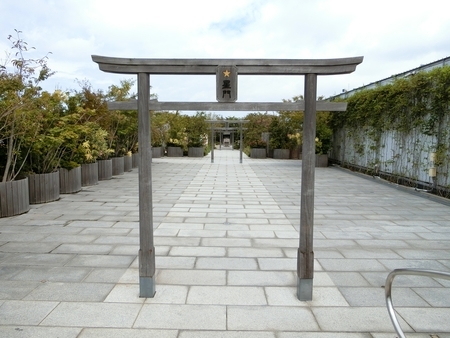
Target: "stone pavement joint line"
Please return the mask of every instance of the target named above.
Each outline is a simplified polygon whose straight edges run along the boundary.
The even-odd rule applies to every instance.
[[[156,268],[156,296],[151,299],[139,298],[137,253],[139,248],[138,181],[137,169],[91,187],[85,187],[77,194],[61,196],[60,201],[32,206],[27,214],[0,219],[0,337],[109,337],[234,338],[238,337],[297,338],[391,338],[396,336],[384,303],[384,284],[388,273],[395,268],[414,267],[450,271],[450,207],[334,168],[316,168],[314,237],[315,263],[313,302],[299,302],[296,296],[296,257],[299,241],[301,160],[245,159],[239,164],[239,151],[215,150],[215,163],[211,164],[209,156],[202,158],[154,158],[152,165]],[[395,279],[393,298],[401,324],[408,337],[450,337],[450,282],[442,280],[407,276]]]

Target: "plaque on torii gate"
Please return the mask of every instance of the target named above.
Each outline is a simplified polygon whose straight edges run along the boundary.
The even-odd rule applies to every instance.
[[[153,218],[151,165],[145,165],[151,163],[150,130],[150,110],[223,111],[304,111],[301,184],[300,231],[299,246],[297,254],[297,296],[299,300],[307,301],[312,300],[314,265],[313,238],[314,208],[315,148],[316,111],[345,111],[347,104],[317,101],[317,75],[328,75],[347,74],[355,71],[357,65],[363,61],[363,57],[356,57],[333,59],[160,59],[120,58],[92,55],[93,62],[97,62],[101,71],[123,74],[137,74],[138,82],[138,102],[115,103],[114,109],[138,109],[138,135],[140,164],[139,169],[139,223],[140,235],[139,266],[140,297],[155,297],[155,255],[153,237]],[[217,92],[217,96],[223,96],[226,102],[166,102],[150,101],[150,74],[165,75],[173,74],[184,75],[220,75],[221,67],[236,67],[236,91],[232,96],[232,83],[223,82],[225,78],[217,80],[217,89],[224,90],[221,94]],[[234,102],[233,99],[237,98],[237,74],[242,75],[305,75],[304,101],[285,103],[263,102]]]

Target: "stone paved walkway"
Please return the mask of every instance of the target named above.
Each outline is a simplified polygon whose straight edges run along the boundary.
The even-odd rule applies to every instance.
[[[301,161],[245,158],[240,165],[238,151],[215,150],[215,164],[210,164],[210,158],[156,158],[152,164],[155,240],[157,273],[155,298],[139,299],[137,254],[139,245],[137,169],[71,195],[62,195],[59,201],[33,206],[27,214],[0,220],[0,337],[109,337],[233,338],[238,337],[307,338],[392,338],[396,336],[385,306],[383,286],[388,272],[395,268],[414,267],[450,272],[450,207],[375,181],[359,177],[337,168],[320,168],[316,169],[315,216],[315,269],[313,302],[299,302],[296,297],[296,252],[298,245]],[[398,277],[394,284],[393,298],[407,337],[450,337],[450,281],[416,277]]]

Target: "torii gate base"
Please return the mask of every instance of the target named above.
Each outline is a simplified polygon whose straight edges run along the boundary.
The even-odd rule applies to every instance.
[[[151,163],[150,133],[150,123],[149,110],[246,111],[304,111],[303,159],[302,164],[300,232],[299,247],[297,257],[297,274],[298,278],[297,297],[302,301],[312,300],[314,264],[313,239],[314,199],[316,106],[326,111],[344,111],[347,104],[316,102],[317,90],[317,75],[345,74],[353,72],[362,61],[363,57],[317,60],[262,60],[240,59],[132,59],[92,56],[93,61],[98,63],[101,70],[108,72],[138,75],[138,136],[140,161],[139,170],[139,218],[140,240],[139,261],[140,297],[155,297],[155,253],[153,241],[153,227],[151,165],[144,165]],[[219,74],[218,69],[229,68],[240,75],[305,75],[305,101],[292,103],[255,103],[221,102],[209,103],[187,102],[149,102],[150,92],[150,74]]]

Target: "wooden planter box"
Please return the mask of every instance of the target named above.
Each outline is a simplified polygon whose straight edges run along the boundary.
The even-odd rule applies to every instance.
[[[139,155],[138,153],[134,153],[133,155],[132,153],[132,168],[138,168],[139,164]]]
[[[315,167],[327,167],[328,165],[328,155],[326,154],[322,154],[320,155],[318,154],[314,155],[316,156],[315,163]]]
[[[28,178],[15,181],[0,182],[0,218],[4,217],[8,217],[28,212],[30,208]]]
[[[82,186],[87,186],[94,185],[98,184],[99,177],[99,173],[98,164],[96,161],[95,163],[83,164],[81,166],[81,182]]]
[[[167,156],[170,157],[181,157],[183,156],[183,152],[181,147],[167,147]]]
[[[263,159],[266,158],[266,149],[264,148],[251,148],[250,157],[253,158]]]
[[[111,159],[112,161],[112,175],[114,176],[119,175],[123,175],[124,173],[124,158],[122,157],[115,157]]]
[[[81,166],[69,170],[62,168],[59,169],[59,176],[60,194],[69,194],[79,192],[81,189],[82,184],[81,173]]]
[[[132,156],[130,156],[126,155],[125,157],[124,155],[124,172],[130,172],[132,169]]]
[[[112,160],[110,159],[106,160],[98,160],[98,179],[99,181],[104,180],[108,180],[112,178]]]
[[[33,174],[28,177],[29,183],[29,196],[30,204],[36,204],[45,203],[57,200],[60,198],[60,189],[59,172],[52,172],[54,173],[40,174]]]
[[[276,159],[289,159],[290,154],[290,150],[288,149],[274,149],[273,152],[273,158]]]
[[[158,158],[162,157],[163,153],[162,147],[152,147],[152,158]]]
[[[188,150],[188,157],[203,157],[204,155],[204,147],[189,147]]]

